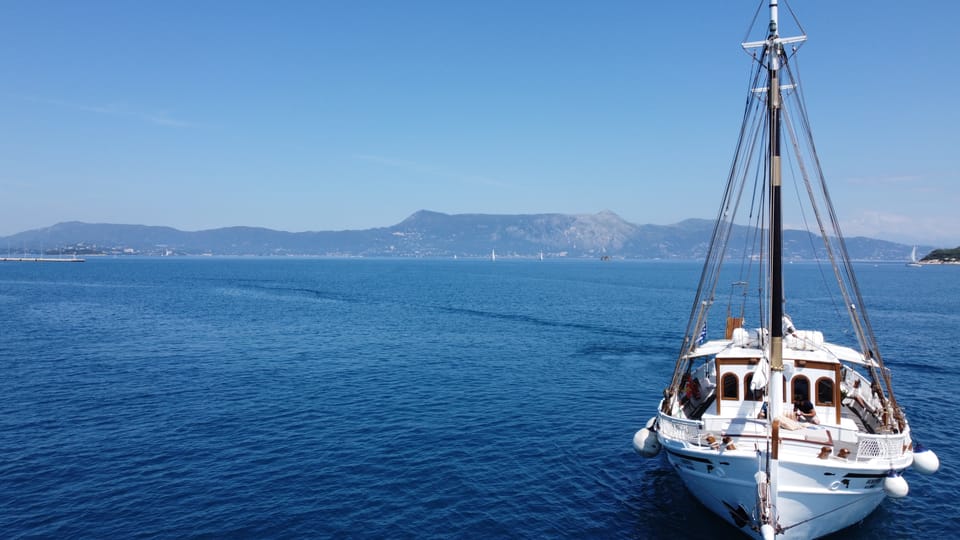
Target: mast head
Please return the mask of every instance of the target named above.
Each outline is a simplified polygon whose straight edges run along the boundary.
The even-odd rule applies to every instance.
[[[783,45],[793,43],[799,43],[806,40],[806,36],[802,34],[802,28],[800,28],[801,35],[794,37],[781,38],[779,34],[779,13],[778,8],[779,0],[761,0],[769,3],[770,15],[769,22],[767,27],[768,33],[765,39],[761,41],[745,42],[741,44],[744,49],[748,50],[756,48],[771,48],[772,56],[776,56],[782,53]]]
[[[778,37],[778,0],[770,0],[769,6],[770,10],[770,20],[768,30],[769,30],[768,39],[774,39]]]

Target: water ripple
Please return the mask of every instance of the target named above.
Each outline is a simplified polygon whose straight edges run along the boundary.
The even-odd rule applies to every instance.
[[[699,508],[663,459],[643,460],[632,454],[630,438],[651,414],[677,354],[678,321],[686,320],[690,290],[672,285],[680,265],[504,264],[374,261],[120,260],[89,261],[80,277],[71,268],[5,267],[0,286],[3,372],[0,389],[0,529],[10,538],[354,537],[425,538],[704,538],[732,533],[729,527]],[[875,325],[887,336],[885,351],[917,438],[937,449],[944,464],[959,460],[944,428],[952,423],[939,391],[958,382],[943,356],[953,319],[931,315],[950,308],[951,274],[909,287],[886,286],[872,297],[883,306]],[[951,503],[960,485],[959,472],[947,467],[933,478],[910,475],[911,497],[886,503],[847,537],[949,536],[958,525]]]

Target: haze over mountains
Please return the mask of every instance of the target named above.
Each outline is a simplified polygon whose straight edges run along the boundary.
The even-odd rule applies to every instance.
[[[610,211],[593,214],[535,214],[529,215],[447,214],[422,210],[393,226],[361,230],[302,232],[297,233],[250,227],[231,227],[192,232],[182,231],[170,227],[68,222],[0,238],[0,249],[7,248],[8,253],[82,254],[268,256],[296,255],[313,256],[408,257],[488,257],[493,249],[499,257],[561,257],[577,258],[606,256],[642,259],[699,259],[705,256],[713,226],[711,220],[691,219],[667,226],[631,224]],[[848,249],[853,259],[899,261],[908,258],[912,246],[876,239],[858,237],[846,239]],[[787,230],[785,234],[785,257],[798,260],[812,259],[820,241],[805,231]],[[734,236],[746,234],[746,227],[737,227]],[[920,253],[927,253],[932,247],[921,246]]]

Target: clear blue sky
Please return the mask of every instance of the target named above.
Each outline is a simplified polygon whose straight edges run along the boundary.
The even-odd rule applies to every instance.
[[[671,1],[259,1],[13,0],[0,8],[0,236],[70,220],[174,226],[187,231],[243,224],[292,231],[352,229],[393,225],[420,208],[450,213],[594,213],[608,208],[634,223],[670,224],[689,217],[714,218],[739,126],[750,61],[739,47],[758,3],[753,0]],[[810,38],[799,61],[818,147],[845,232],[937,245],[960,246],[960,151],[957,137],[960,3],[948,0],[926,2],[795,0],[791,3]]]

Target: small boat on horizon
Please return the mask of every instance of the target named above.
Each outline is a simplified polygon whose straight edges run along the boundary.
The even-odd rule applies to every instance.
[[[922,265],[917,258],[917,246],[914,246],[911,254],[911,258],[910,262],[906,263],[906,266],[911,267],[922,267]]]

